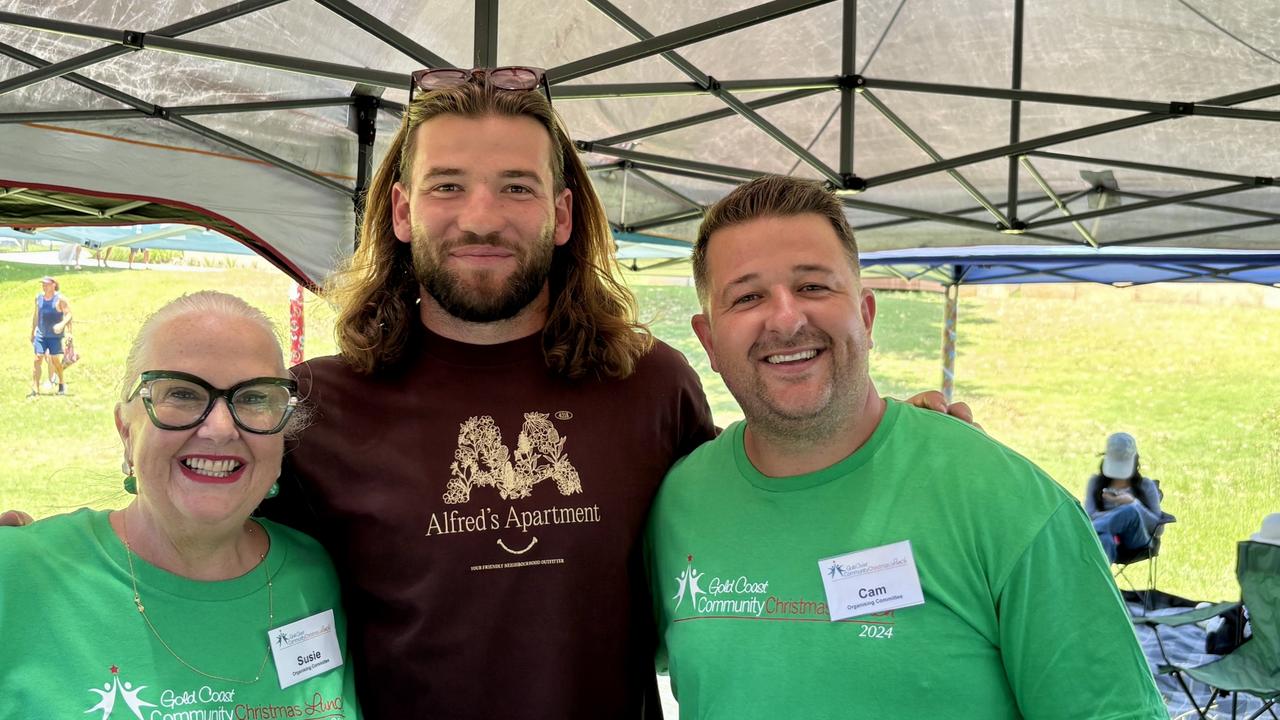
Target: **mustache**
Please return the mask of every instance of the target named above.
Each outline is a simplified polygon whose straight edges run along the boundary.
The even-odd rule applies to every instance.
[[[830,347],[832,343],[832,338],[828,333],[812,326],[805,326],[798,332],[788,337],[784,337],[777,333],[771,332],[757,339],[751,346],[749,352],[749,357],[762,357],[768,355],[781,354],[802,346],[816,346],[824,349]]]
[[[442,240],[437,247],[440,252],[446,253],[459,247],[468,246],[489,246],[502,248],[519,254],[518,247],[502,239],[500,235],[496,233],[481,235],[470,232],[464,232],[453,238]]]

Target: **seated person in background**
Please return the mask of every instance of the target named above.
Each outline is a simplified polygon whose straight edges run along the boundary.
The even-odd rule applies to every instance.
[[[1109,559],[1115,563],[1119,548],[1140,549],[1149,545],[1161,518],[1160,493],[1154,481],[1141,475],[1136,442],[1128,433],[1115,433],[1108,438],[1106,450],[1098,473],[1089,479],[1083,503]]]
[[[102,710],[100,717],[179,717],[163,708],[183,707],[202,717],[263,717],[281,706],[325,708],[327,717],[359,718],[349,665],[345,664],[345,624],[335,572],[326,553],[313,538],[268,521],[248,518],[264,497],[274,493],[281,468],[285,434],[299,430],[296,385],[289,377],[269,318],[234,296],[204,291],[172,301],[144,322],[127,357],[123,391],[113,415],[123,446],[125,490],[137,496],[119,511],[82,510],[40,521],[25,530],[0,526],[0,634],[6,651],[0,678],[0,718],[19,717],[5,708],[27,708],[22,717],[71,718]]]

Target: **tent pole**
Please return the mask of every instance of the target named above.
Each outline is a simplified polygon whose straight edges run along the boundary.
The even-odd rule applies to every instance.
[[[1215,234],[1253,229],[1272,226],[1280,223],[1280,217],[1249,222],[1205,228],[1198,228],[1143,237],[1136,237],[1104,243],[1106,247],[1139,245],[1188,237],[1207,236]]]
[[[936,161],[942,161],[942,156],[881,100],[873,93],[865,88],[860,88],[860,93],[864,99],[914,144]],[[1002,228],[1012,227],[1008,219],[982,192],[955,169],[946,169],[945,172],[975,200],[995,218]]]
[[[855,198],[842,197],[840,199],[846,206],[878,213],[931,221],[969,228],[983,232],[998,232],[997,227],[990,223],[985,223],[977,220],[910,208],[901,207],[883,203],[878,203]],[[1025,237],[1042,239],[1049,242],[1063,244],[1079,244],[1072,240],[1040,233],[1021,233]]]
[[[1246,91],[1208,99],[1195,103],[1170,103],[1168,110],[1161,114],[1152,113],[1109,121],[969,154],[884,174],[866,179],[869,187],[895,183],[953,168],[969,165],[1014,154],[1020,154],[1050,146],[1186,116],[1195,112],[1200,112],[1204,105],[1233,105],[1251,102],[1280,95],[1280,83]],[[867,86],[875,86],[873,82],[867,81]]]
[[[617,24],[639,40],[643,41],[653,39],[654,35],[608,0],[588,0],[591,4]],[[675,52],[662,53],[662,57],[691,79],[697,86],[705,90],[710,86],[710,78],[687,60]]]
[[[1179,204],[1204,198],[1267,187],[1270,183],[1268,178],[1259,178],[1255,181],[1242,183],[1172,196],[1161,197],[1147,201],[1123,206],[1109,203],[1104,207],[1094,210],[1076,214],[1070,217],[1061,217],[1038,221],[1028,227],[1035,229],[1041,229],[1049,226],[1120,213],[1130,213],[1137,210],[1171,204]]]
[[[403,88],[408,86],[409,80],[407,74],[380,71],[354,66],[310,60],[286,55],[193,41],[129,30],[110,28],[0,11],[0,22],[44,31],[88,38],[117,44],[133,50],[150,49],[209,58],[321,77],[339,79],[391,88]]]
[[[844,0],[842,11],[843,34],[842,51],[842,80],[840,90],[840,114],[839,135],[840,141],[839,172],[846,180],[854,174],[855,104],[855,95],[853,83],[844,82],[843,78],[850,78],[855,74],[857,14],[857,0]]]
[[[1255,177],[1243,175],[1180,167],[1096,157],[1090,157],[1037,150],[1024,153],[1028,156],[1051,159],[1096,166],[1126,168],[1165,174],[1177,175],[1230,182],[1251,182]]]
[[[693,81],[640,82],[586,84],[552,84],[556,86],[554,96],[557,101],[561,99],[570,100],[665,96],[705,95],[710,93],[710,76],[705,86]],[[833,90],[839,87],[842,78],[834,75],[808,77],[731,80],[719,80],[722,89],[732,92],[755,93],[800,90]]]
[[[390,26],[346,0],[314,0],[319,4],[333,12],[372,36],[377,38],[425,67],[454,67],[449,62]]]
[[[648,183],[673,198],[687,205],[692,209],[705,210],[704,206],[691,198],[648,174],[644,170],[637,168],[634,164],[628,163],[625,168],[632,174]]]
[[[956,332],[958,308],[959,284],[949,284],[944,287],[946,299],[944,317],[942,359],[942,392],[946,402],[950,404],[954,391],[954,376],[956,345]]]
[[[55,63],[6,80],[0,84],[0,95],[34,84],[70,73],[82,68],[103,62],[118,56],[134,52],[136,48],[125,46],[109,46]],[[232,5],[214,10],[149,32],[154,35],[176,36],[190,33],[285,2],[287,0],[243,0]]]
[[[1029,173],[1042,190],[1053,202],[1063,215],[1071,217],[1072,213],[1067,204],[1052,188],[1047,181],[1025,155],[1011,158],[1011,162],[1024,164]],[[1072,225],[1080,234],[1086,243],[1097,249],[1098,244],[1094,236],[1079,222],[1073,220]],[[1013,184],[1017,179],[1011,174],[1011,193]]]
[[[736,116],[732,108],[725,108],[618,134],[593,141],[603,145],[616,145],[663,133],[686,128],[716,120]],[[754,110],[805,98],[824,92],[828,92],[831,88],[812,88],[792,91],[747,102],[746,106]],[[562,92],[557,88],[557,97]]]
[[[725,176],[702,173],[655,164],[636,161],[631,163],[633,168],[679,177],[683,177],[700,181],[725,185],[735,187],[744,181]]]
[[[473,67],[493,67],[497,66],[498,40],[499,0],[477,0],[474,4],[473,53]]]
[[[760,129],[802,161],[824,176],[834,187],[844,188],[844,179],[782,130],[757,113],[752,108],[734,95],[717,80],[702,71],[675,52],[666,52],[661,55],[691,79],[702,89],[718,98],[734,112]],[[591,0],[592,4],[642,42],[653,40],[654,35],[607,0]]]
[[[1016,91],[1022,88],[1023,52],[1024,0],[1015,0],[1013,24],[1012,75],[1011,88]],[[1009,230],[1025,230],[1026,224],[1018,220],[1018,199],[1019,169],[1018,156],[1010,155],[1008,159],[1008,187],[1007,194]],[[1020,101],[1014,99],[1010,104],[1010,145],[1018,143],[1020,139]]]
[[[376,122],[380,99],[370,95],[358,95],[355,99],[355,110],[352,114],[352,130],[357,134],[358,142],[357,176],[353,199],[356,222],[355,229],[354,246],[358,248],[366,193],[373,171],[373,158],[376,135]]]
[[[637,233],[656,228],[699,219],[703,217],[705,212],[702,208],[676,212],[643,220],[630,224],[622,223],[622,229],[626,232]]]
[[[1211,210],[1248,217],[1255,217],[1280,220],[1280,214],[1265,211],[1219,204],[1190,201],[1181,204],[1194,208]],[[1160,197],[1155,195],[1130,191],[1115,190],[1110,192],[1121,198],[1133,198],[1141,200],[1150,200]],[[1210,232],[1205,229],[1201,232]]]
[[[829,0],[774,0],[715,18],[641,41],[549,69],[547,74],[550,84],[561,83],[654,55],[663,53],[809,9],[833,1]]]

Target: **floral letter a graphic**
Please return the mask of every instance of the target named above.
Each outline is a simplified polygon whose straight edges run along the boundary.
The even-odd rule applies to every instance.
[[[513,456],[503,443],[501,433],[491,416],[472,417],[460,424],[460,432],[454,461],[451,466],[451,477],[443,498],[446,503],[457,504],[469,501],[472,488],[482,486],[497,487],[501,499],[529,498],[535,485],[547,479],[553,479],[560,493],[566,495],[583,492],[579,476],[563,450],[567,437],[562,437],[550,421],[547,413],[524,413],[524,421]]]

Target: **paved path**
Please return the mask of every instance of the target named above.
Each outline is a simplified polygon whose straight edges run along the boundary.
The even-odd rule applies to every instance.
[[[22,252],[0,253],[0,262],[4,262],[61,267],[64,274],[71,274],[78,271],[68,268],[60,262],[57,251],[40,251],[36,252]],[[135,261],[133,270],[154,270],[180,272],[210,272],[220,270],[225,268],[202,267],[180,264],[152,264],[144,265],[139,261]],[[89,253],[82,253],[81,262],[81,269],[99,268]],[[106,267],[112,269],[130,269],[126,261],[107,260]]]

